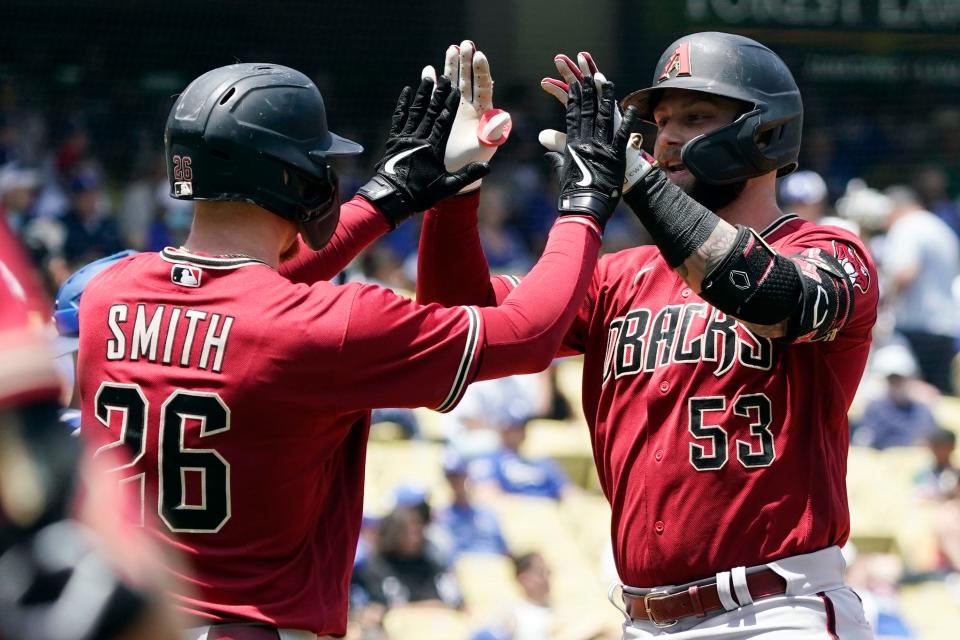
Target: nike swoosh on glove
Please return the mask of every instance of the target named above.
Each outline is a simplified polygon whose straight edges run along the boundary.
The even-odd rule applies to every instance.
[[[570,84],[567,102],[567,128],[565,153],[549,152],[545,155],[559,177],[560,191],[558,208],[561,215],[589,215],[604,229],[619,200],[626,167],[626,150],[629,133],[635,118],[635,111],[629,108],[618,128],[614,126],[616,105],[613,84],[608,82],[603,85],[598,99],[596,85],[591,76],[583,83]]]
[[[425,210],[489,173],[488,164],[473,162],[452,173],[445,168],[444,155],[460,96],[447,78],[423,78],[411,103],[412,88],[406,86],[401,93],[394,112],[384,155],[377,165],[375,175],[357,193],[374,204],[393,228],[417,212]]]
[[[592,76],[599,92],[608,81],[589,53],[584,51],[577,54],[577,63],[564,54],[555,55],[554,63],[562,79],[545,78],[540,81],[541,89],[565,105],[570,84],[581,83],[585,76]],[[627,165],[622,193],[627,194],[638,181],[655,166],[655,159],[641,148],[643,139],[640,133],[631,134],[627,150]],[[566,134],[552,129],[547,129],[540,132],[538,139],[542,146],[551,151],[563,152],[566,145]],[[614,117],[614,127],[620,127],[622,117],[617,106]]]

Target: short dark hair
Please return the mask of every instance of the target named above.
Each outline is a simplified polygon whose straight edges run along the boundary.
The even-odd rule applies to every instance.
[[[543,559],[540,553],[534,551],[515,556],[512,558],[516,576],[518,576],[530,569],[537,558]]]
[[[940,427],[936,427],[928,434],[927,439],[928,444],[933,445],[937,445],[944,444],[952,446],[956,446],[956,435],[953,431]]]

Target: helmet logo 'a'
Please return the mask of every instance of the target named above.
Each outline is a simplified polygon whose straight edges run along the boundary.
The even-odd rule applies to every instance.
[[[676,72],[674,77],[688,77],[692,75],[690,60],[689,43],[681,43],[678,47],[672,54],[664,67],[662,75],[659,77],[658,82],[662,82],[670,78],[672,73]]]

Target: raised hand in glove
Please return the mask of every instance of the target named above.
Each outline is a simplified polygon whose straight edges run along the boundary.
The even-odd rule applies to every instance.
[[[424,77],[411,103],[412,88],[406,86],[401,93],[394,112],[384,155],[376,167],[376,175],[357,192],[376,206],[393,228],[415,213],[426,209],[489,173],[488,164],[473,162],[452,173],[444,166],[444,155],[460,96],[446,77],[435,80]]]
[[[585,82],[570,84],[567,102],[567,124],[565,153],[550,151],[545,155],[559,177],[560,193],[558,208],[561,215],[587,215],[596,220],[602,229],[612,214],[620,198],[626,164],[627,139],[635,117],[634,109],[628,109],[619,126],[614,126],[616,106],[613,83],[603,84],[598,98],[597,87],[591,76]]]
[[[472,41],[464,40],[461,44],[448,47],[445,54],[444,75],[460,92],[460,100],[452,130],[446,148],[444,162],[448,171],[457,171],[471,162],[489,162],[499,146],[506,142],[512,127],[510,113],[493,107],[493,82],[488,60]],[[423,76],[436,79],[436,71],[431,65],[423,69]],[[463,188],[460,193],[466,193],[478,189],[481,181],[477,181]]]
[[[562,79],[544,78],[540,84],[542,90],[554,97],[562,104],[566,104],[569,87],[573,84],[581,84],[586,76],[592,76],[598,91],[602,91],[602,87],[609,82],[588,52],[580,52],[577,56],[577,63],[564,54],[555,55],[554,62]],[[641,148],[642,138],[641,134],[631,134],[627,150],[627,165],[623,187],[624,194],[630,191],[635,184],[655,166],[655,160]],[[552,151],[562,152],[566,144],[566,135],[556,130],[548,129],[540,132],[539,139],[542,146]],[[614,119],[614,126],[618,128],[623,120],[618,106],[615,106]]]

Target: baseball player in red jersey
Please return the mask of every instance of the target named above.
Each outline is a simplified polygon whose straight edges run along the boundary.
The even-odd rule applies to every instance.
[[[777,209],[774,181],[797,167],[802,117],[800,93],[788,69],[772,51],[751,39],[721,33],[697,33],[678,39],[661,56],[650,88],[632,93],[621,102],[658,127],[653,160],[636,146],[629,158],[623,198],[654,237],[657,246],[636,247],[601,258],[584,302],[557,355],[584,354],[583,402],[602,488],[611,505],[613,550],[622,585],[625,639],[665,635],[675,638],[871,638],[858,597],[843,584],[841,548],[850,533],[845,481],[848,438],[847,412],[866,362],[877,305],[876,271],[860,239],[841,229],[813,224]],[[516,286],[516,277],[489,278],[475,229],[476,216],[446,217],[443,203],[424,220],[417,297],[422,302],[496,304]],[[579,55],[579,65],[563,55],[555,60],[565,80],[544,80],[547,92],[567,91],[568,85],[606,83],[588,54]],[[567,142],[558,132],[543,132],[540,140],[560,150]]]
[[[617,203],[624,174],[628,119],[615,131],[613,90],[573,87],[568,104],[569,134],[582,148],[580,160],[598,176],[587,188],[569,180],[561,189],[568,195],[542,257],[526,281],[497,308],[424,306],[373,285],[338,286],[321,280],[336,273],[363,243],[476,182],[488,169],[474,162],[452,173],[444,167],[444,151],[460,98],[447,77],[423,79],[417,92],[404,89],[395,111],[385,153],[373,178],[343,210],[342,224],[331,157],[361,149],[328,131],[321,96],[311,80],[291,69],[271,64],[237,64],[207,72],[188,86],[170,112],[165,139],[173,197],[197,200],[192,229],[185,246],[131,257],[102,272],[86,288],[80,304],[79,378],[83,411],[82,432],[99,455],[127,447],[133,456],[111,474],[142,503],[141,519],[189,560],[190,573],[174,573],[173,598],[196,622],[185,638],[311,638],[345,634],[348,586],[361,518],[365,451],[371,408],[428,406],[444,411],[454,406],[470,381],[545,369],[580,304],[596,262],[603,226]]]
[[[81,465],[77,442],[58,420],[60,384],[39,319],[46,304],[28,260],[4,220],[0,216],[0,586],[0,638],[7,640],[32,639],[103,640],[174,640],[177,636],[167,608],[155,599],[149,570],[144,570],[144,547],[137,548],[137,555],[125,554],[138,541],[128,539],[126,528],[112,526],[117,521],[101,508],[116,509],[116,503],[102,499],[104,483],[92,481]],[[98,545],[109,538],[109,546]]]

